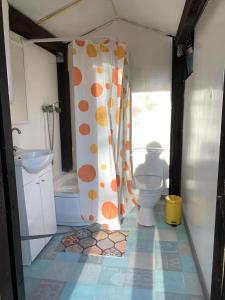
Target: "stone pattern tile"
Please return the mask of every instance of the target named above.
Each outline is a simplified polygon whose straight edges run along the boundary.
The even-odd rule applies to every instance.
[[[25,284],[27,299],[42,300],[48,299],[67,300],[161,300],[204,300],[198,276],[189,245],[186,232],[183,224],[176,227],[171,227],[163,222],[163,207],[160,203],[156,208],[157,226],[153,227],[145,227],[137,225],[137,209],[133,210],[124,220],[121,231],[129,231],[125,253],[122,257],[114,256],[95,256],[67,251],[63,252],[61,248],[54,247],[62,241],[62,235],[54,237],[31,266],[24,268]],[[85,240],[84,244],[89,246],[93,238],[98,244],[106,238],[105,232],[96,224],[90,228],[81,232],[72,241],[68,240],[68,250],[76,244],[76,238]],[[112,235],[111,243],[117,242],[118,246],[114,251],[120,251],[123,245],[120,234]],[[103,250],[107,255],[107,249]],[[65,238],[68,234],[63,236]]]
[[[59,244],[58,243],[57,248],[64,252],[72,252],[84,254],[89,255],[96,255],[117,256],[121,257],[124,254],[126,247],[128,232],[124,231],[112,231],[101,228],[99,226],[93,225],[86,229],[82,229],[76,230],[71,234],[63,237]],[[48,247],[49,248],[53,247],[50,244]]]

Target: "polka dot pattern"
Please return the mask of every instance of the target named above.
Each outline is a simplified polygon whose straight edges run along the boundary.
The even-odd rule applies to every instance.
[[[120,213],[121,215],[125,215],[125,205],[124,204],[120,204],[119,208],[120,206]]]
[[[88,101],[84,100],[81,100],[78,105],[80,111],[84,112],[88,111],[89,107],[89,105]]]
[[[117,108],[116,113],[116,123],[118,127],[119,125],[120,119],[120,115],[121,111],[120,108]]]
[[[131,150],[131,146],[130,141],[126,141],[125,144],[126,151],[127,150]]]
[[[118,46],[114,53],[115,53],[115,56],[119,59],[123,58],[125,56],[126,52],[122,46]]]
[[[82,198],[80,217],[86,222],[104,224],[105,228],[112,230],[119,228],[119,219],[127,214],[131,207],[137,204],[132,193],[132,179],[130,157],[131,146],[130,137],[130,126],[131,121],[130,110],[130,91],[128,79],[128,66],[127,53],[125,44],[120,42],[116,43],[109,40],[103,40],[98,43],[87,40],[78,39],[73,42],[73,46],[71,50],[73,55],[73,76],[75,109],[77,160],[78,178],[81,200]]]
[[[89,135],[91,130],[89,125],[85,123],[81,124],[79,127],[79,131],[81,135]]]
[[[79,68],[75,66],[74,69],[74,75],[73,73],[74,79],[74,85],[77,86],[81,83],[82,79],[82,74]]]
[[[96,200],[98,196],[98,192],[95,190],[93,189],[88,192],[88,196],[90,200]]]
[[[100,51],[103,52],[109,52],[109,48],[104,44],[100,44]]]
[[[111,96],[110,99],[108,101],[108,107],[111,108],[113,107],[115,103],[113,98]]]
[[[112,219],[117,217],[118,215],[118,207],[112,202],[109,201],[105,202],[102,206],[102,212],[103,216],[107,219]]]
[[[106,164],[102,164],[101,167],[102,171],[106,171],[107,169],[107,165]]]
[[[102,188],[106,187],[105,186],[104,182],[100,182],[100,187]]]
[[[91,153],[96,154],[98,151],[98,145],[96,144],[91,144],[90,149]]]
[[[104,70],[103,67],[96,67],[96,72],[100,74],[103,73]]]
[[[96,176],[96,172],[95,168],[91,165],[87,164],[88,165],[83,165],[83,166],[79,168],[78,173],[78,175],[79,179],[83,181],[84,182],[90,182],[94,180]]]
[[[106,127],[105,126],[107,125],[108,121],[107,112],[105,107],[103,106],[99,106],[101,107],[98,107],[95,113],[95,119],[98,125]]]
[[[85,41],[83,40],[75,40],[76,45],[80,46],[78,47],[83,47],[85,45]]]
[[[95,219],[93,215],[89,215],[89,217],[88,217],[90,222],[93,222]]]
[[[106,83],[105,85],[106,89],[108,89],[109,91],[110,87],[110,83]]]
[[[88,44],[87,47],[86,52],[87,50],[87,55],[92,58],[96,57],[97,55],[97,50],[93,44]]]
[[[112,191],[117,192],[118,190],[117,184],[117,180],[115,179],[111,181],[111,187]]]
[[[91,93],[93,97],[97,97],[101,96],[103,92],[103,88],[101,84],[97,83],[93,83],[95,84],[92,84],[91,89]]]

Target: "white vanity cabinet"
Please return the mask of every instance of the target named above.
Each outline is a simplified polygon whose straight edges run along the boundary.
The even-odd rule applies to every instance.
[[[19,166],[16,166],[16,176],[18,199],[19,206],[20,224],[21,236],[33,235],[50,234],[57,232],[56,220],[53,185],[52,166],[50,163],[46,168],[35,174],[29,173],[23,168]],[[26,241],[22,241],[22,247],[23,265],[29,265],[33,261],[50,239],[51,238],[44,238],[40,239],[35,239]]]

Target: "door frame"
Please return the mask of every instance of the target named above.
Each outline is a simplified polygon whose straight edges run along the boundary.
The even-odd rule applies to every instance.
[[[221,123],[220,150],[219,151],[219,162],[218,175],[217,188],[216,211],[215,222],[214,243],[213,265],[212,270],[211,299],[212,300],[220,300],[224,299],[225,295],[225,279],[224,275],[225,263],[225,252],[224,254],[225,246],[225,73],[224,71],[223,94],[222,114]]]
[[[3,21],[2,0],[0,0],[0,83],[0,271],[0,300],[10,300],[12,299],[25,300],[23,272],[21,248],[20,232],[17,193],[16,188],[15,169],[13,153],[13,147],[11,129],[11,122],[9,98],[7,72]]]

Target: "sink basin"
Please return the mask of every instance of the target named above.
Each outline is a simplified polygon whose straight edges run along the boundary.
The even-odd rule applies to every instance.
[[[46,167],[52,162],[53,158],[53,153],[49,150],[43,150],[39,149],[35,150],[36,149],[28,150],[21,150],[23,149],[16,151],[14,158],[16,167],[17,166],[23,167],[28,173],[35,173],[39,172]]]

